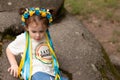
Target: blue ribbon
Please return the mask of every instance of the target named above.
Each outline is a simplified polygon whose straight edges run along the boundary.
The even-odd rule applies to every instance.
[[[26,79],[24,80],[29,80],[30,74],[30,37],[26,31],[26,38],[28,38],[28,43],[26,53],[25,60],[22,70],[22,76]],[[28,35],[28,36],[27,37],[27,35]]]
[[[58,62],[55,56],[53,54],[52,56],[54,65],[55,75],[58,74],[60,75],[59,66],[58,67]],[[54,50],[53,44],[48,28],[46,32],[49,40],[49,41],[51,48]],[[61,78],[59,79],[61,80]]]

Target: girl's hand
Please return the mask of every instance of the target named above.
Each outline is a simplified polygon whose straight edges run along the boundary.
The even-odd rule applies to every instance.
[[[10,66],[12,67],[8,68],[8,73],[9,71],[11,76],[12,75],[17,78],[18,76],[18,65],[12,65]]]

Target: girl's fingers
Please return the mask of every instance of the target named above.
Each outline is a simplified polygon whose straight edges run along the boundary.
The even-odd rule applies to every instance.
[[[17,69],[16,77],[18,77],[18,71]]]
[[[14,74],[13,73],[13,69],[10,70],[10,75]]]
[[[8,68],[8,72],[10,72],[11,68]]]
[[[14,72],[13,76],[17,78],[18,76],[18,72],[15,68],[14,71]]]
[[[16,78],[18,78],[18,72],[16,72]]]
[[[13,66],[9,68],[8,69],[8,73],[9,71],[11,76],[12,74],[14,77],[18,77],[18,70],[17,66]]]
[[[14,69],[14,77],[16,77],[16,71]]]
[[[8,73],[9,71],[11,76],[13,72],[14,71],[10,68],[12,67],[8,68]]]
[[[18,77],[18,74],[16,73],[18,73],[15,69],[14,72],[14,77]]]

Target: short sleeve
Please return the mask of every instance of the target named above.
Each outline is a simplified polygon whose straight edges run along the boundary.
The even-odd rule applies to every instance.
[[[10,50],[14,55],[19,55],[17,54],[23,53],[25,46],[25,40],[26,42],[25,37],[25,33],[22,33],[16,37],[16,39],[9,44],[8,47]]]

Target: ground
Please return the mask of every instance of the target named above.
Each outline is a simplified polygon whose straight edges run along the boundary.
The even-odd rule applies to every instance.
[[[87,19],[83,19],[81,20],[80,16],[78,17],[79,16],[75,16],[77,17],[82,21],[82,25],[83,23],[87,29],[88,27],[88,29],[98,40],[103,46],[108,54],[109,55],[119,55],[120,53],[120,36],[119,38],[120,34],[120,23],[116,21],[112,20],[106,20],[101,17],[101,18],[96,17],[98,16],[92,15]]]

